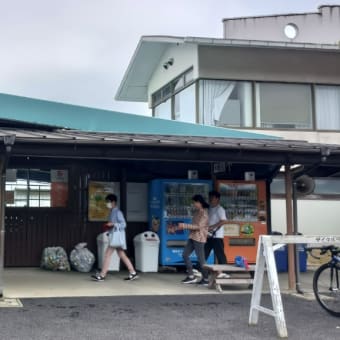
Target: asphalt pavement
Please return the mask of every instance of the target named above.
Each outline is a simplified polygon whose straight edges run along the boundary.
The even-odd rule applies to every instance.
[[[164,340],[193,339],[225,339],[229,340],[238,339],[278,339],[274,319],[267,315],[260,313],[258,325],[248,326],[249,313],[251,294],[215,294],[201,295],[127,296],[93,297],[51,298],[20,299],[24,307],[16,308],[0,308],[0,318],[1,322],[0,339],[21,340],[60,339],[132,339]],[[282,294],[289,339],[340,339],[340,318],[330,316],[319,307],[315,301],[292,295]],[[264,295],[261,304],[271,308],[270,295]]]

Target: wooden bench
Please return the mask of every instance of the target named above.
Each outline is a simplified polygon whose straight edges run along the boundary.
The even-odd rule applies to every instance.
[[[205,265],[204,268],[210,271],[209,288],[216,288],[219,292],[223,292],[222,291],[221,285],[228,285],[247,284],[251,289],[253,282],[255,269],[255,265],[249,265],[249,270],[242,267],[238,267],[234,265],[227,265],[229,264],[223,265],[215,264],[213,265]],[[231,276],[227,278],[216,278],[221,271]]]

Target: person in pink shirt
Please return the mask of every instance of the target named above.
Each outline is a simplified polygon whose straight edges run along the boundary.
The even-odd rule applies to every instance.
[[[183,223],[178,223],[178,229],[182,230],[189,229],[189,237],[183,252],[183,258],[186,265],[187,273],[187,277],[181,283],[187,284],[196,283],[198,279],[194,276],[193,269],[193,265],[190,256],[193,251],[195,251],[198,261],[199,268],[202,273],[202,279],[198,284],[208,285],[208,271],[204,268],[205,262],[205,256],[204,247],[207,240],[208,230],[209,225],[208,218],[208,211],[209,205],[204,199],[202,195],[194,195],[192,199],[194,207],[194,211],[191,224]]]

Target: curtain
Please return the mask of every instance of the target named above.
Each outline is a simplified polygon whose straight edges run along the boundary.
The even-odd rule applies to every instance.
[[[202,80],[202,87],[203,93],[202,98],[203,120],[203,125],[216,125],[215,122],[220,120],[221,113],[223,108],[225,104],[229,98],[235,86],[235,82],[230,81],[206,80]]]
[[[340,87],[330,86],[316,86],[315,96],[316,100],[316,119],[317,129],[336,130],[340,130]]]

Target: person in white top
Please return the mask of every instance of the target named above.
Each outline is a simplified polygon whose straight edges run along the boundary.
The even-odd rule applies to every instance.
[[[209,226],[208,230],[209,232],[207,240],[205,244],[205,257],[207,260],[213,248],[218,264],[227,264],[227,259],[224,250],[224,230],[223,226],[227,221],[226,213],[224,208],[220,204],[220,193],[217,191],[209,191],[209,201],[210,205],[209,210]],[[220,273],[218,276],[219,278],[226,277],[230,276],[224,273]]]

